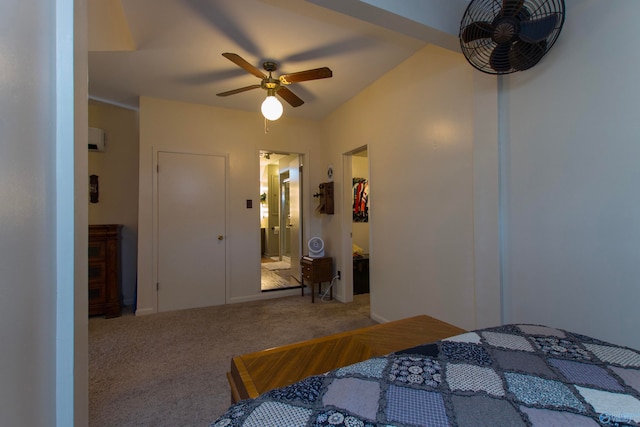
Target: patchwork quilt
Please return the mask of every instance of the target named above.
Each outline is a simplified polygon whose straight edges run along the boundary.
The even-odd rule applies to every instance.
[[[640,426],[640,352],[556,328],[536,325],[515,324],[477,330],[387,355],[373,358],[317,376],[310,377],[290,386],[269,391],[254,399],[244,400],[230,407],[212,426],[268,427],[273,426],[363,426],[535,426]]]

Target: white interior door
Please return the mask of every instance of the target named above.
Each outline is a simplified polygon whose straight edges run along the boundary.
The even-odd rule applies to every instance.
[[[225,240],[225,158],[221,156],[158,152],[158,263],[157,267],[158,285],[158,311],[165,311],[224,304],[225,300],[226,257]]]

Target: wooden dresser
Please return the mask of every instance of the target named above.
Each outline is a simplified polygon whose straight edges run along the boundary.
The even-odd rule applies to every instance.
[[[108,318],[120,316],[121,312],[120,258],[120,245],[121,225],[113,224],[109,225],[89,225],[88,260],[88,281],[89,315],[104,315]]]
[[[311,290],[312,302],[316,301],[315,300],[314,286],[317,282],[319,288],[319,292],[321,292],[321,282],[331,282],[333,273],[333,265],[331,257],[323,257],[313,258],[306,256],[300,260],[302,283],[302,294],[304,297],[304,286],[306,281],[310,286]],[[330,297],[332,300],[332,288],[330,288]]]

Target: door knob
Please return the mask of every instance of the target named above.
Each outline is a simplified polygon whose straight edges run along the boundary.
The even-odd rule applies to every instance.
[[[223,235],[218,235],[218,240],[221,241],[224,239]]]

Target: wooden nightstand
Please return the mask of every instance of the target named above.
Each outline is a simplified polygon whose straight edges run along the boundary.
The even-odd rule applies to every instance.
[[[333,275],[332,257],[325,257],[313,258],[305,256],[301,258],[300,265],[301,263],[302,277],[302,296],[304,296],[304,284],[306,280],[309,284],[311,289],[312,303],[315,302],[314,284],[318,283],[319,292],[321,292],[321,282],[331,282]],[[332,287],[330,287],[330,299],[332,299]]]

